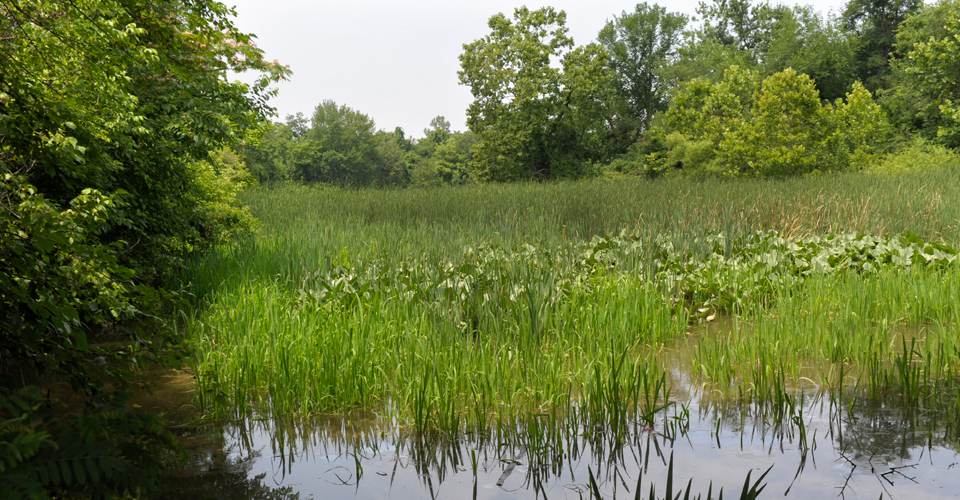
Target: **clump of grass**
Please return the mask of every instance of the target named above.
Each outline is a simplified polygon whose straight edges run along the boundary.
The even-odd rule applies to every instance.
[[[942,411],[955,404],[951,395],[960,371],[960,352],[953,329],[960,318],[957,302],[960,297],[960,266],[953,263],[941,269],[889,268],[873,274],[855,273],[812,276],[799,286],[778,290],[769,309],[760,308],[745,314],[726,331],[704,337],[691,347],[694,370],[717,389],[748,401],[771,401],[802,387],[837,396],[850,389],[856,390],[853,396],[908,408]]]
[[[359,300],[356,293],[325,302],[285,290],[282,285],[257,283],[209,299],[217,304],[191,326],[197,349],[197,370],[215,411],[244,414],[254,410],[272,415],[323,413],[370,408],[407,421],[416,428],[453,430],[482,429],[493,421],[509,423],[532,411],[555,413],[571,406],[575,392],[609,378],[619,381],[619,368],[605,361],[615,354],[637,353],[643,344],[685,331],[686,315],[651,285],[635,279],[606,277],[595,280],[589,293],[576,286],[566,293],[564,301],[550,304],[519,286],[498,290],[506,295],[477,309],[477,326],[466,331],[462,313],[450,310],[464,305],[456,299],[448,300],[443,290],[427,290],[421,301],[404,293],[375,291]],[[639,390],[632,381],[625,396],[635,397]]]

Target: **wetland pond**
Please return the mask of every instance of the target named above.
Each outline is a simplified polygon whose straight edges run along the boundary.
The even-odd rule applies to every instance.
[[[162,499],[322,499],[385,498],[398,499],[443,498],[459,499],[596,498],[635,498],[639,486],[642,498],[675,496],[689,487],[693,497],[722,489],[726,498],[737,498],[750,474],[750,486],[764,486],[759,498],[927,499],[960,498],[960,443],[954,411],[951,418],[859,399],[853,387],[841,394],[796,387],[779,403],[753,403],[724,397],[692,378],[689,358],[680,349],[663,351],[671,404],[655,413],[651,422],[627,421],[613,429],[601,425],[533,418],[528,426],[474,434],[417,436],[404,425],[368,415],[319,417],[294,420],[259,419],[182,425],[175,429],[192,455],[186,467],[168,472],[162,482]],[[145,409],[164,412],[171,420],[183,422],[195,417],[192,374],[178,372],[166,375],[153,396],[140,403]]]

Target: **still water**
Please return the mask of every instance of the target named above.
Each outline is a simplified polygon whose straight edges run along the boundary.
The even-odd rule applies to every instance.
[[[654,425],[634,423],[615,430],[577,424],[537,423],[522,429],[501,429],[493,435],[415,437],[405,427],[370,416],[331,417],[294,421],[262,420],[184,426],[177,429],[193,457],[187,467],[169,473],[163,481],[162,499],[416,499],[425,498],[478,499],[591,498],[591,474],[603,498],[633,498],[638,484],[647,499],[652,484],[659,499],[665,495],[671,458],[673,462],[673,495],[691,483],[693,494],[723,489],[726,498],[737,498],[750,471],[752,483],[768,469],[761,498],[768,498],[919,499],[960,498],[960,443],[955,422],[937,421],[934,416],[796,391],[791,408],[727,403],[694,384],[680,367],[670,373],[673,405],[658,414]],[[166,409],[173,417],[184,418],[193,409],[188,374],[169,376],[168,390],[158,390],[154,410]]]

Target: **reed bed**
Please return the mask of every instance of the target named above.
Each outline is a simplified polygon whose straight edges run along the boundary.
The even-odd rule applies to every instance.
[[[779,181],[733,180],[637,180],[375,191],[284,185],[248,191],[243,197],[263,224],[259,234],[223,244],[194,261],[182,279],[196,300],[185,312],[187,333],[193,342],[202,403],[212,415],[276,416],[373,411],[386,420],[421,431],[484,433],[547,419],[570,426],[616,427],[647,420],[671,402],[661,351],[689,348],[692,373],[707,387],[733,398],[772,401],[807,383],[813,390],[858,391],[859,397],[900,401],[906,408],[956,408],[960,345],[956,335],[960,274],[954,248],[960,240],[960,178],[944,172],[901,177],[836,175]],[[709,325],[720,318],[731,327],[687,341],[700,321]]]

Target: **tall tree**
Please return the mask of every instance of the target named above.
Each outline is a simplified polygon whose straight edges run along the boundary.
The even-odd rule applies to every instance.
[[[318,181],[342,185],[366,185],[373,181],[373,169],[377,161],[377,143],[375,139],[376,127],[374,121],[368,116],[345,105],[338,106],[333,100],[325,100],[315,108],[311,121],[311,128],[305,133],[309,143],[303,146],[304,150],[312,153],[301,157],[298,163],[297,171],[302,180]]]
[[[700,16],[701,26],[698,31],[699,38],[703,40],[712,40],[723,46],[729,46],[751,54],[756,61],[767,50],[771,33],[777,23],[788,9],[782,5],[772,6],[766,2],[751,4],[750,0],[713,0],[712,3],[700,2],[696,12]]]
[[[679,58],[666,73],[680,82],[704,77],[714,81],[722,79],[727,68],[734,65],[743,68],[757,68],[762,64],[768,51],[775,28],[788,9],[780,5],[772,7],[766,2],[754,5],[748,0],[713,0],[709,3],[701,1],[696,11],[701,23],[697,28],[686,33],[686,40],[678,50]]]
[[[748,0],[714,0],[713,3],[701,3],[697,11],[703,21],[699,28],[688,33],[687,39],[679,49],[676,63],[664,73],[679,81],[688,81],[702,76],[715,82],[720,80],[727,68],[734,65],[757,71],[760,75],[768,76],[791,68],[812,77],[823,99],[833,100],[845,96],[856,79],[853,70],[857,40],[841,21],[821,16],[810,7],[761,4],[752,5]]]
[[[797,6],[784,11],[770,34],[770,40],[761,65],[764,74],[769,75],[791,68],[800,73],[807,74],[814,80],[821,99],[832,101],[844,97],[856,80],[854,73],[855,53],[857,42],[854,34],[844,28],[840,20],[832,18],[825,18],[808,6]]]
[[[910,17],[902,24],[897,36],[896,52],[899,57],[893,62],[893,75],[898,87],[884,96],[884,103],[901,124],[930,138],[939,140],[954,147],[960,146],[960,2],[948,1],[940,4],[926,7],[916,15]]]
[[[516,9],[512,20],[501,13],[491,17],[488,23],[491,32],[483,38],[464,45],[459,76],[461,84],[470,86],[474,99],[468,110],[468,126],[479,138],[473,163],[481,178],[489,180],[542,179],[583,175],[589,162],[603,155],[605,123],[604,107],[611,97],[610,73],[605,52],[599,45],[576,47],[567,33],[565,12],[548,8],[532,11],[524,7]]]
[[[854,70],[855,75],[871,92],[890,87],[888,80],[891,73],[889,60],[893,52],[898,27],[910,15],[918,11],[922,5],[922,0],[850,0],[846,5],[843,14],[843,19],[849,29],[856,33],[858,40]]]
[[[441,144],[449,138],[451,134],[451,123],[442,116],[437,116],[431,120],[428,128],[424,129],[425,140],[431,142],[436,145]]]
[[[624,12],[606,24],[599,34],[598,40],[608,53],[618,95],[622,101],[623,108],[618,126],[625,145],[633,144],[642,132],[649,128],[654,114],[666,109],[669,81],[664,75],[664,69],[675,57],[687,19],[685,15],[672,13],[655,4],[651,6],[644,2],[636,5],[634,12]]]

